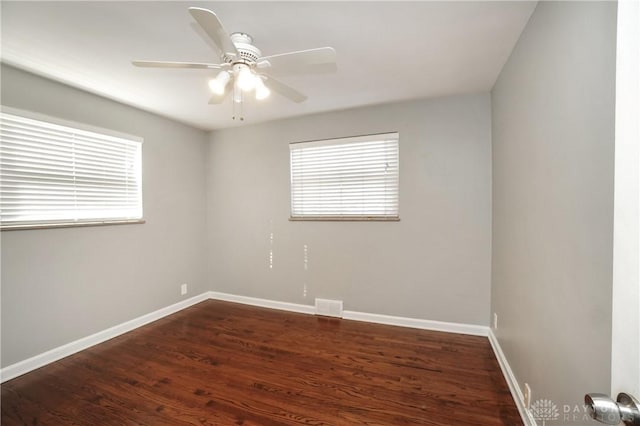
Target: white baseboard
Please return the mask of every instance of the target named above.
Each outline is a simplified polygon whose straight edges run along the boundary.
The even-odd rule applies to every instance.
[[[343,319],[361,321],[389,325],[429,330],[480,336],[486,337],[490,328],[486,326],[428,320],[402,317],[376,314],[345,310],[343,313]]]
[[[306,314],[315,314],[315,306],[285,302],[271,300],[251,297],[246,296],[242,296],[225,293],[210,291],[209,294],[209,298],[224,301],[232,302],[273,309]]]
[[[488,335],[489,340],[511,393],[525,426],[537,426],[537,422],[533,417],[530,411],[525,407],[523,394],[515,376],[502,350],[498,340],[492,329],[489,329]]]
[[[430,330],[481,336],[488,336],[489,327],[485,326],[446,322],[401,317],[352,311],[345,310],[342,314],[343,319],[397,326]],[[214,292],[213,291],[208,293],[212,299],[245,304],[262,307],[306,314],[315,314],[315,306],[276,301],[266,299],[235,295],[226,293]]]
[[[136,318],[107,329],[58,347],[14,364],[8,366],[0,370],[0,384],[41,367],[88,348],[128,332],[181,310],[208,299],[210,295],[206,292],[201,294]]]

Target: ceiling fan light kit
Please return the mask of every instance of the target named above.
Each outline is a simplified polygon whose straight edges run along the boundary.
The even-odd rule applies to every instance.
[[[218,48],[221,64],[205,63],[156,61],[132,61],[133,65],[140,67],[220,70],[216,76],[207,82],[212,94],[209,104],[219,104],[223,102],[228,92],[227,87],[232,81],[232,90],[233,120],[238,115],[240,120],[244,120],[242,109],[245,93],[255,91],[254,95],[257,100],[265,100],[273,91],[297,103],[304,102],[308,97],[291,87],[275,79],[270,75],[294,75],[336,71],[335,49],[326,47],[293,52],[263,57],[261,51],[253,43],[252,37],[245,33],[235,32],[229,35],[214,12],[203,8],[191,7],[189,12],[199,25]],[[240,111],[236,115],[236,106]]]

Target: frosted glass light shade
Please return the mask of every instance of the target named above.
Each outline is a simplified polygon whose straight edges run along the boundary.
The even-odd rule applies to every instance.
[[[208,84],[212,92],[216,94],[220,95],[224,94],[225,88],[229,81],[231,77],[228,71],[221,71],[215,78],[210,80]]]
[[[255,86],[256,92],[256,99],[258,100],[262,100],[268,97],[271,93],[269,89],[265,86],[261,77],[256,75],[256,82]]]
[[[248,66],[244,65],[246,66],[242,66],[236,76],[237,83],[239,88],[244,91],[250,91],[255,88],[257,79],[259,79],[251,70]]]

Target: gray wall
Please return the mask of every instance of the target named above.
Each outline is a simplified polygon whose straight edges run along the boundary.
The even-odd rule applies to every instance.
[[[493,210],[492,310],[499,315],[497,336],[521,386],[527,381],[531,386],[533,399],[549,398],[559,405],[580,404],[585,392],[608,392],[610,384],[614,136],[616,2],[540,2],[503,70],[492,92]]]
[[[417,318],[488,325],[490,285],[491,206],[490,99],[488,93],[368,107],[212,132],[208,155],[208,266],[211,290],[311,305],[316,297],[344,300],[344,309]],[[289,142],[385,132],[400,132],[400,222],[289,222]],[[308,252],[308,270],[304,268],[304,245]],[[273,268],[269,268],[270,250],[273,250]]]
[[[205,219],[205,156],[207,136],[204,132],[3,65],[2,70],[2,104],[143,137],[143,196],[145,224],[59,229],[8,231],[1,234],[1,299],[2,367],[182,300],[178,286],[183,282],[189,283],[189,296],[208,290],[208,283],[205,279],[205,240],[203,231]]]

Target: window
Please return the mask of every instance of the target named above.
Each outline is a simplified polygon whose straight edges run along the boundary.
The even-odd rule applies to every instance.
[[[97,224],[117,222],[140,222],[142,217],[141,169],[141,152],[142,140],[128,136],[116,135],[109,131],[91,129],[49,118],[37,117],[32,114],[3,107],[0,117],[0,226],[4,229],[52,226]]]
[[[290,143],[291,177],[291,220],[398,220],[399,142],[399,133],[380,134],[309,142]]]

